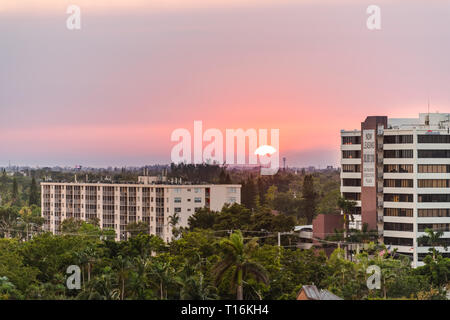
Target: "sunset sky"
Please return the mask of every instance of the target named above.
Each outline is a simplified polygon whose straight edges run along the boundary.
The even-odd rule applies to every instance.
[[[0,0],[0,167],[8,164],[50,166],[54,165],[113,166],[170,163],[171,133],[178,128],[193,129],[193,120],[202,120],[204,128],[280,129],[280,152],[290,166],[314,166],[339,165],[339,129],[355,129],[369,115],[387,115],[391,117],[417,117],[418,113],[427,111],[427,99],[431,100],[431,111],[450,112],[450,1],[438,0],[409,1],[317,0],[99,0]],[[70,32],[66,27],[66,8],[70,3],[81,6],[82,30]],[[372,32],[366,28],[366,9],[371,3],[381,6],[382,30]]]

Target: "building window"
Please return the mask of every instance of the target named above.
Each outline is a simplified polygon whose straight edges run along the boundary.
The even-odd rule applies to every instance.
[[[419,194],[418,197],[418,202],[450,202],[450,194]]]
[[[384,208],[384,216],[389,216],[408,217],[413,217],[413,209],[399,208]]]
[[[413,150],[384,150],[384,158],[413,158]]]
[[[175,197],[174,199],[174,203],[181,203],[181,197]]]
[[[384,165],[384,172],[387,173],[413,173],[413,165],[411,164],[404,164],[400,165],[396,164],[391,164],[387,165]]]
[[[351,200],[356,201],[360,200],[361,196],[361,194],[359,193],[355,193],[345,192],[344,191],[343,196],[346,200]]]
[[[418,150],[418,158],[450,158],[450,150]]]
[[[392,231],[411,232],[413,231],[413,224],[411,223],[399,223],[389,222],[385,222],[384,225],[384,230]]]
[[[418,182],[418,187],[421,188],[446,188],[450,187],[450,180],[446,179],[419,179]]]
[[[203,200],[199,197],[195,197],[194,202],[197,203],[201,203],[202,201]]]
[[[342,151],[342,157],[345,159],[357,159],[361,158],[361,151],[359,150],[346,150]]]
[[[389,237],[384,237],[384,244],[389,245],[407,246],[412,247],[413,245],[413,239],[411,238],[407,238]]]
[[[418,209],[418,217],[450,217],[450,209],[445,209],[439,208],[441,209]]]
[[[384,201],[393,202],[413,202],[413,194],[393,194],[385,193],[384,196]]]
[[[341,180],[343,181],[342,182],[343,186],[361,186],[361,179],[351,179],[345,178]]]
[[[360,165],[347,164],[343,164],[342,167],[342,171],[345,172],[360,172]]]
[[[450,165],[442,164],[432,164],[434,165],[428,164],[419,164],[418,167],[418,172],[421,173],[450,173]]]
[[[413,186],[413,179],[385,179],[384,182],[384,187],[399,188],[412,188]]]
[[[361,137],[359,136],[343,136],[342,139],[342,144],[345,145],[361,144]]]
[[[418,135],[418,143],[450,143],[450,135],[434,135],[429,134],[425,135]]]
[[[413,142],[413,135],[385,135],[384,138],[384,144],[412,144]]]

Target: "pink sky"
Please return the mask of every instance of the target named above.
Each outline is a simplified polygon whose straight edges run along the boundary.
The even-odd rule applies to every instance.
[[[449,6],[440,1],[411,1],[406,5],[396,1],[379,1],[382,11],[382,31],[370,31],[365,28],[367,1],[347,1],[339,6],[330,1],[208,1],[204,0],[174,1],[114,1],[108,6],[100,0],[93,7],[86,1],[77,1],[82,9],[82,31],[68,31],[65,27],[65,2],[53,0],[16,2],[7,0],[0,5],[0,23],[2,48],[0,58],[0,165],[9,163],[36,165],[138,165],[170,162],[170,133],[180,127],[192,130],[194,120],[202,120],[205,128],[280,128],[280,156],[286,156],[288,164],[297,166],[339,164],[339,129],[356,129],[367,115],[387,115],[391,117],[415,117],[426,110],[427,98],[431,97],[432,111],[449,112],[450,33]]]

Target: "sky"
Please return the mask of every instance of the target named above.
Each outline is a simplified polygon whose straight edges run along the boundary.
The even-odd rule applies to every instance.
[[[428,98],[431,103],[430,111],[450,112],[450,1],[438,0],[417,1],[311,0],[101,0],[94,1],[79,0],[0,0],[0,166],[10,163],[18,165],[121,166],[169,163],[171,150],[176,143],[170,140],[171,133],[179,127],[193,131],[193,122],[201,119],[204,128],[233,129],[280,129],[280,157],[286,157],[288,166],[313,166],[339,165],[340,129],[357,129],[366,116],[417,117],[419,112],[426,112]],[[81,7],[81,30],[68,30],[66,8],[70,3]],[[368,30],[366,9],[371,3],[381,7],[381,30]]]

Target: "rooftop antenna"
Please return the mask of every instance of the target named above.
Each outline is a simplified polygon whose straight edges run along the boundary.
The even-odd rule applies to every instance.
[[[428,125],[429,127],[430,121],[430,114],[429,110],[430,106],[430,99],[428,95],[428,111],[425,121],[425,125]]]

